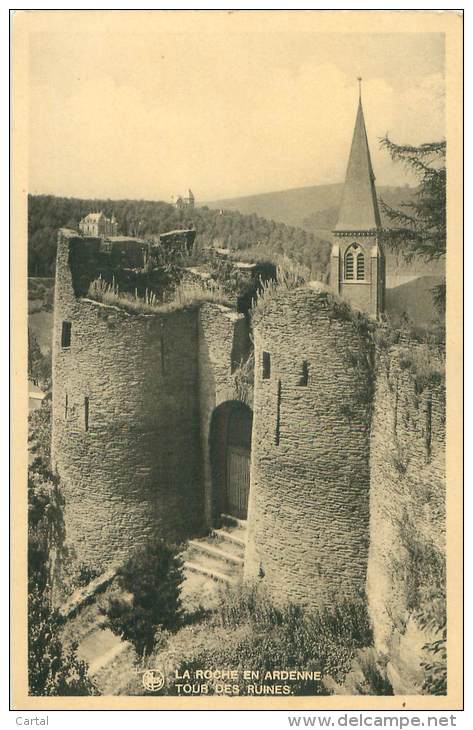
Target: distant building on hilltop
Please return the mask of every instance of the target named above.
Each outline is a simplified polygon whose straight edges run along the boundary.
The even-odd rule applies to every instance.
[[[190,189],[188,191],[188,195],[183,197],[184,196],[178,196],[174,203],[175,208],[180,210],[185,209],[193,209],[195,206],[195,197]]]
[[[97,237],[101,237],[114,236],[118,234],[118,222],[113,214],[110,219],[106,217],[102,211],[90,213],[81,220],[79,224],[80,231],[85,235]]]

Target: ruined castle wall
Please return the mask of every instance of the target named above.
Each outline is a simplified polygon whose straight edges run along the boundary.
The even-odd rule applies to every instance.
[[[419,693],[425,676],[419,663],[433,659],[421,649],[426,643],[441,636],[425,630],[418,620],[419,612],[439,605],[438,592],[444,579],[445,521],[445,392],[438,366],[441,360],[431,347],[408,345],[379,352],[371,440],[370,543],[367,591],[370,613],[373,624],[375,645],[379,653],[389,656],[388,675],[396,693]]]
[[[262,311],[255,316],[255,386],[251,478],[245,570],[246,579],[261,578],[278,602],[293,601],[313,607],[332,605],[343,597],[354,598],[365,586],[369,538],[369,405],[371,397],[371,346],[364,332],[349,317],[340,317],[330,295],[310,289],[300,289],[279,294],[265,303]]]
[[[236,389],[234,376],[239,363],[248,356],[249,346],[248,325],[244,316],[219,304],[207,303],[200,307],[198,324],[199,338],[199,390],[202,467],[205,497],[205,518],[207,527],[211,527],[218,518],[218,495],[214,494],[215,485],[212,484],[210,457],[210,434],[212,418],[216,408],[225,401],[243,400],[251,407],[251,393],[243,394]]]
[[[66,501],[65,513],[67,540],[74,548],[80,560],[105,567],[129,555],[130,551],[152,535],[175,540],[194,534],[200,527],[202,511],[198,409],[197,312],[188,310],[148,315],[131,315],[120,309],[75,297],[69,265],[69,245],[78,246],[78,240],[61,233],[58,246],[53,353],[53,418],[52,461],[61,478]],[[62,347],[62,321],[71,323],[70,347]]]

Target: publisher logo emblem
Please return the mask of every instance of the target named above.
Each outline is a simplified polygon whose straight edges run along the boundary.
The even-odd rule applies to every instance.
[[[152,692],[156,692],[162,689],[165,681],[163,673],[158,669],[151,669],[143,672],[142,682],[145,689]]]

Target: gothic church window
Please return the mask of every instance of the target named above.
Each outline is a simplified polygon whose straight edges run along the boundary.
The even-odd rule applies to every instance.
[[[357,243],[354,243],[347,249],[344,260],[344,279],[350,281],[361,281],[365,280],[365,258],[363,250]]]

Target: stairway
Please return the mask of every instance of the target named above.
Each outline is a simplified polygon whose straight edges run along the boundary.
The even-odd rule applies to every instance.
[[[205,537],[189,541],[186,550],[183,555],[185,572],[224,584],[235,584],[243,575],[244,555],[246,540],[246,522],[222,513],[221,518],[222,527],[212,529],[209,535]]]

